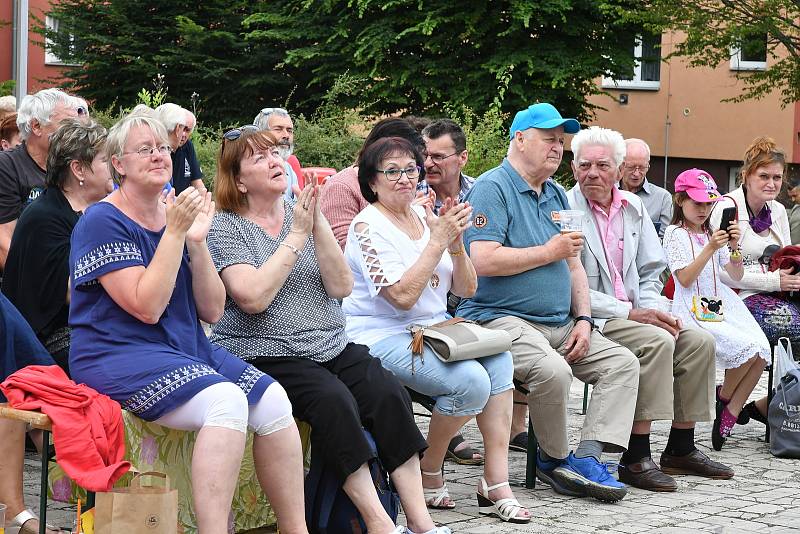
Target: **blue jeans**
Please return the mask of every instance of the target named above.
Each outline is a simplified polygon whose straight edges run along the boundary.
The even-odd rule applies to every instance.
[[[424,347],[424,360],[416,356],[414,364],[415,371],[412,375],[411,364],[410,334],[402,333],[381,340],[370,347],[370,353],[381,360],[383,367],[395,374],[399,381],[405,386],[417,392],[435,398],[435,410],[443,415],[452,416],[473,416],[481,413],[490,396],[498,394],[513,388],[513,360],[510,351],[476,359],[445,363],[438,359],[429,348]]]

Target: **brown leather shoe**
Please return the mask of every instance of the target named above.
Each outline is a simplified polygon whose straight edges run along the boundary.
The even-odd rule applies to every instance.
[[[618,475],[619,481],[641,489],[658,492],[672,492],[677,490],[677,483],[673,478],[661,471],[658,465],[648,456],[639,462],[627,464],[620,464],[618,471]]]
[[[672,475],[681,474],[695,475],[715,479],[731,479],[734,475],[734,471],[729,467],[721,463],[711,460],[706,454],[697,449],[684,456],[674,456],[663,452],[660,459],[661,470],[665,473]]]

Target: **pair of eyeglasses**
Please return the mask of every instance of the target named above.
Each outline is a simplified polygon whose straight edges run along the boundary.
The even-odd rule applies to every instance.
[[[137,154],[141,158],[152,157],[156,152],[160,155],[165,156],[169,156],[172,152],[170,145],[162,144],[157,147],[147,146],[143,146],[135,151],[127,152],[123,152],[123,154]]]
[[[405,169],[375,169],[379,172],[382,172],[388,180],[394,182],[398,181],[404,173],[408,181],[416,179],[420,176],[421,171],[421,167],[417,166],[413,167],[409,167]]]
[[[438,164],[451,157],[457,154],[459,154],[459,152],[455,152],[453,153],[448,155],[434,154],[428,154],[425,156],[431,159],[431,160],[434,164]]]
[[[223,134],[223,139],[229,141],[233,141],[238,139],[246,132],[256,132],[260,129],[256,126],[251,124],[235,128],[228,131]]]
[[[639,172],[644,174],[645,173],[649,170],[650,166],[649,165],[637,166],[633,166],[625,164],[625,170],[629,172]]]

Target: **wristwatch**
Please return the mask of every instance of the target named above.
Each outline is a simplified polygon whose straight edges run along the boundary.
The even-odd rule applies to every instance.
[[[576,323],[580,321],[585,321],[589,323],[592,330],[593,329],[595,328],[595,323],[593,319],[591,317],[587,316],[578,316],[574,318],[574,322]]]

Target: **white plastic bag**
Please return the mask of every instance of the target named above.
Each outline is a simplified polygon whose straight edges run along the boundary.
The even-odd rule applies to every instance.
[[[800,365],[793,358],[792,346],[788,337],[780,337],[775,350],[773,380],[772,388],[776,388],[782,378],[791,370],[796,369],[800,369]]]

